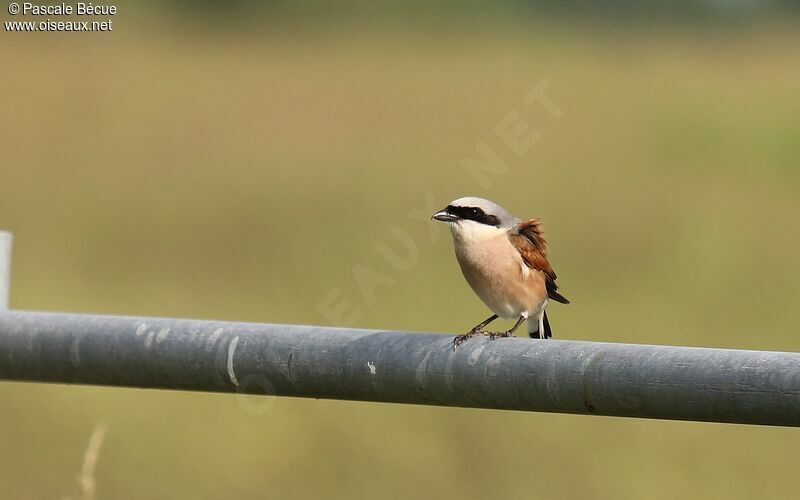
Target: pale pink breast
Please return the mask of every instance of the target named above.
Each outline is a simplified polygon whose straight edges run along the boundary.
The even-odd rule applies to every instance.
[[[525,313],[533,316],[540,311],[546,299],[546,290],[544,278],[541,272],[527,268],[528,272],[523,272],[524,262],[504,234],[476,245],[457,245],[456,255],[464,277],[481,300],[497,315],[506,318],[515,318]]]

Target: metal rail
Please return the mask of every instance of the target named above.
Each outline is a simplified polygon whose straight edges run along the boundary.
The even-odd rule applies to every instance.
[[[451,335],[301,326],[23,312],[0,312],[0,380],[31,381],[204,391],[255,393],[318,398],[702,421],[800,426],[800,354],[789,353],[526,339],[471,339],[453,351]]]
[[[491,341],[484,337],[472,338],[454,351],[450,335],[304,326],[6,311],[11,243],[9,234],[0,232],[0,380],[260,394],[365,401],[735,423],[800,426],[800,353],[790,353],[508,338]]]

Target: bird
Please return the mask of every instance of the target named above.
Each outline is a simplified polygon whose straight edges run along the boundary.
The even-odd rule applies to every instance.
[[[528,320],[528,332],[530,337],[536,339],[547,339],[552,337],[552,331],[545,311],[550,300],[568,305],[570,301],[558,292],[557,276],[548,260],[548,247],[539,218],[521,220],[494,202],[478,197],[462,197],[451,202],[448,206],[432,215],[432,220],[447,223],[453,239],[455,254],[462,273],[472,290],[494,314],[464,334],[456,336],[453,341],[454,348],[475,335],[488,335],[490,340],[512,336],[523,321]],[[509,330],[502,332],[488,332],[483,330],[498,317],[517,320]]]

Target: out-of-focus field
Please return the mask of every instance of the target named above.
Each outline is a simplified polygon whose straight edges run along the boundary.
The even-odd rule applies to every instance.
[[[664,28],[616,33],[598,26],[479,27],[435,35],[395,30],[293,35],[135,34],[120,21],[114,35],[1,34],[0,227],[15,232],[13,308],[293,323],[331,324],[316,305],[334,287],[361,312],[355,326],[460,333],[488,315],[458,274],[448,235],[407,212],[425,207],[430,192],[437,208],[460,195],[475,194],[495,199],[520,216],[543,216],[563,291],[573,305],[550,308],[557,338],[797,351],[800,292],[800,99],[800,32],[786,25],[708,30]],[[86,440],[98,421],[109,429],[97,468],[98,498],[559,498],[796,498],[798,432],[786,429],[274,398],[263,412],[235,396],[0,383],[0,498],[74,498]],[[492,130],[513,109],[541,135],[530,152],[518,157]],[[458,166],[482,141],[509,167],[483,187]],[[394,230],[409,234],[419,253],[409,269],[395,269],[375,248],[381,242],[403,255]],[[526,92],[543,79],[564,116],[556,120],[540,106],[522,106]],[[351,275],[355,265],[366,265],[392,282],[364,298]]]

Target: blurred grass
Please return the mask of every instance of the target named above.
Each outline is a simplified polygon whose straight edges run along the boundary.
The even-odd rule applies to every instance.
[[[486,316],[484,308],[461,280],[446,234],[431,243],[428,223],[407,216],[432,192],[438,206],[466,193],[491,197],[519,215],[544,216],[560,281],[573,305],[551,308],[557,338],[800,351],[797,323],[800,186],[799,33],[790,25],[775,24],[710,32],[682,29],[608,31],[603,25],[559,24],[475,29],[469,36],[360,30],[323,35],[185,34],[153,36],[122,28],[110,37],[5,35],[0,49],[10,73],[0,81],[5,120],[0,121],[0,227],[15,231],[14,308],[299,323],[327,323],[315,305],[334,286],[364,312],[356,326],[458,332]],[[796,431],[784,429],[282,399],[260,416],[247,411],[234,396],[0,383],[4,403],[0,482],[7,498],[56,498],[74,494],[83,450],[96,421],[109,424],[97,472],[99,498],[352,497],[661,498],[794,498]],[[558,121],[534,107],[522,114],[542,135],[531,153],[517,159],[491,130],[543,78],[565,115]],[[510,167],[484,191],[458,168],[480,140],[492,146]],[[419,245],[419,261],[408,271],[394,270],[374,249],[381,240],[401,252],[390,231],[397,226],[408,232]],[[395,283],[377,290],[375,305],[365,304],[351,273],[358,264],[376,269]]]

